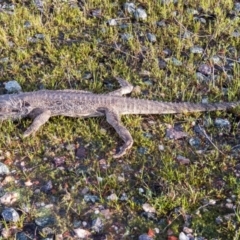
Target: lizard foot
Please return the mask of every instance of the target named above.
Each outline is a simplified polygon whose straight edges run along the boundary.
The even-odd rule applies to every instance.
[[[36,113],[35,111],[34,114],[34,119],[32,123],[27,129],[24,133],[23,136],[23,138],[28,137],[30,135],[31,135],[35,134],[42,125],[48,121],[51,115],[51,114],[50,110],[45,110],[39,111],[38,109],[38,115],[36,116],[35,117]]]
[[[113,155],[113,158],[116,159],[121,157],[126,154],[127,150],[128,150],[132,147],[133,143],[133,141],[129,141],[131,140],[128,141],[121,147],[119,152]]]
[[[32,130],[30,127],[23,133],[23,138],[25,138],[31,135],[35,136],[35,133],[37,132],[33,131]]]

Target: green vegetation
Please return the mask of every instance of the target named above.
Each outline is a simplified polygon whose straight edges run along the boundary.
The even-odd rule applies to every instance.
[[[133,147],[126,156],[119,160],[114,160],[111,155],[122,142],[114,131],[103,118],[85,119],[73,119],[61,117],[52,118],[35,136],[22,140],[21,135],[31,121],[25,120],[13,123],[8,121],[1,123],[0,144],[2,162],[8,166],[15,181],[5,183],[2,175],[3,192],[19,192],[21,197],[12,206],[22,214],[18,223],[9,223],[1,220],[6,230],[16,225],[20,233],[25,227],[41,216],[54,216],[55,222],[50,226],[57,235],[63,234],[67,239],[73,239],[72,229],[79,227],[91,231],[91,222],[99,216],[103,222],[103,229],[98,233],[92,232],[92,237],[107,236],[107,239],[134,239],[151,229],[159,228],[154,239],[167,239],[167,230],[172,229],[172,235],[178,236],[187,222],[187,216],[191,216],[190,226],[194,233],[207,239],[240,239],[239,223],[240,219],[239,209],[240,191],[238,167],[240,163],[238,114],[238,110],[229,113],[225,112],[158,116],[125,116],[122,120],[133,136],[135,142]],[[13,15],[4,11],[0,12],[0,66],[1,70],[0,79],[1,84],[15,78],[25,91],[37,90],[43,87],[47,89],[64,89],[69,88],[87,90],[97,93],[106,93],[119,87],[113,76],[125,78],[135,86],[140,86],[140,92],[136,88],[131,96],[162,101],[182,101],[199,102],[206,97],[211,102],[239,100],[240,80],[240,37],[233,36],[234,32],[239,31],[239,17],[229,17],[228,13],[234,9],[233,1],[180,1],[176,4],[162,4],[160,0],[143,0],[134,2],[137,7],[141,6],[146,10],[148,17],[143,21],[136,21],[131,15],[123,10],[124,1],[96,0],[88,1],[80,7],[71,7],[70,1],[45,1],[44,12],[40,13],[32,1],[16,1]],[[222,56],[220,66],[224,66],[230,59],[233,66],[230,71],[224,70],[215,73],[216,78],[201,82],[195,75],[200,64],[204,63],[213,68],[212,56]],[[188,137],[176,140],[166,138],[166,124],[179,124]],[[197,120],[201,125],[206,121],[210,124],[202,126],[216,147],[203,136],[197,136],[192,127]],[[232,126],[230,131],[217,128],[213,123],[216,118],[227,118]],[[151,217],[146,217],[142,207],[143,203],[149,203],[157,212]],[[202,8],[199,14],[206,22],[197,21],[187,9],[197,9]],[[200,139],[200,145],[196,148],[188,143],[191,137]],[[199,54],[191,53],[190,49],[195,46],[203,47],[204,52]],[[176,159],[180,155],[190,160],[189,164],[181,165]],[[47,194],[41,189],[48,181],[52,181],[52,188]],[[87,202],[84,198],[87,194],[99,197],[96,202]],[[157,41],[153,43],[147,40],[147,32],[156,35]],[[107,19],[118,19],[118,26],[107,26]],[[133,38],[126,42],[120,36],[125,33],[131,34]],[[48,235],[39,228],[38,238],[43,239]],[[60,167],[55,164],[57,157],[66,161]],[[164,59],[167,65],[163,69],[159,67],[159,59]],[[160,27],[155,23],[165,19],[166,27]],[[112,193],[117,194],[118,200],[107,200]],[[174,65],[173,57],[182,62],[181,66]],[[87,226],[73,224],[79,221],[87,221]],[[187,30],[192,34],[187,38],[182,37]],[[173,53],[168,56],[163,52],[168,48]],[[94,10],[101,10],[101,15],[95,16]],[[235,209],[226,206],[230,201]],[[126,201],[121,199],[124,193],[127,197]],[[216,200],[216,204],[209,204],[210,200]],[[102,209],[109,210],[108,217]],[[219,223],[215,220],[219,217],[223,220]],[[159,145],[163,146],[164,150],[159,151]],[[227,89],[227,94],[223,93],[223,88]],[[14,232],[9,238],[14,239]]]

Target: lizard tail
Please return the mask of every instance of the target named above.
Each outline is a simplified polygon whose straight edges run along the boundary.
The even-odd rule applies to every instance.
[[[212,103],[194,103],[184,102],[180,103],[162,102],[148,100],[136,99],[132,99],[132,101],[125,105],[127,107],[122,107],[122,114],[172,114],[177,113],[198,112],[206,112],[211,111],[226,110],[232,108],[234,108],[240,105],[240,101],[236,102],[232,102]]]

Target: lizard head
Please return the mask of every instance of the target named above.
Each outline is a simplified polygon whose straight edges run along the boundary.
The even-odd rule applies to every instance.
[[[13,120],[21,118],[26,116],[28,113],[29,112],[25,103],[25,102],[17,97],[14,97],[14,95],[7,94],[5,95],[1,95],[0,98],[0,120],[4,120],[11,119]]]

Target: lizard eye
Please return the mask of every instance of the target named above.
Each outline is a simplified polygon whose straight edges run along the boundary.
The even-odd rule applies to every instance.
[[[19,113],[17,112],[21,112],[17,109],[12,109],[12,112]]]
[[[29,107],[30,105],[28,102],[24,101],[23,104],[24,107]]]

